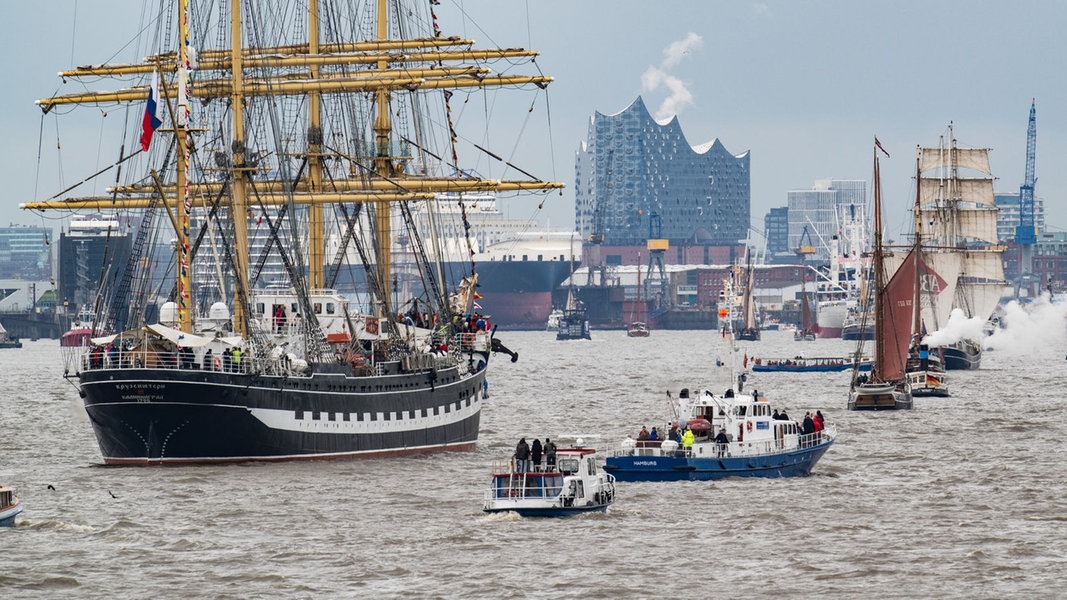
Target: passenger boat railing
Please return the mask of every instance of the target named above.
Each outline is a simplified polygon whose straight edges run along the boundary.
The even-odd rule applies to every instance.
[[[837,430],[835,425],[828,425],[823,431],[810,434],[800,434],[796,436],[797,444],[786,446],[784,438],[767,439],[754,441],[732,441],[725,445],[722,457],[777,455],[783,451],[805,449],[818,446],[836,439]],[[665,451],[661,449],[661,443],[666,440],[654,441],[641,440],[632,447],[622,448],[614,450],[611,455],[616,457],[629,456],[671,456],[681,458],[719,458],[718,444],[707,439],[695,442],[693,448],[686,448],[679,444],[674,451]]]

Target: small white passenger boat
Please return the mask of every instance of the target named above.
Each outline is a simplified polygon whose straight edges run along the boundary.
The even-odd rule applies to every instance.
[[[9,527],[14,525],[15,517],[23,511],[23,506],[14,489],[10,487],[0,484],[0,527]]]
[[[599,471],[595,449],[581,446],[581,439],[577,446],[557,449],[556,465],[540,470],[521,472],[516,470],[513,460],[505,466],[494,464],[490,485],[485,494],[483,510],[488,513],[514,512],[522,516],[569,516],[586,512],[603,511],[615,501],[615,476]]]

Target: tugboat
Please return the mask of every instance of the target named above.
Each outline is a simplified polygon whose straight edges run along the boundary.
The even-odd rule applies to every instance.
[[[555,465],[547,465],[542,472],[536,464],[533,471],[519,471],[513,460],[506,466],[494,464],[490,485],[485,494],[483,511],[489,513],[514,512],[522,516],[540,516],[544,517],[569,516],[589,512],[604,512],[615,500],[615,476],[598,470],[596,453],[593,448],[585,447],[579,438],[575,446],[558,450]]]

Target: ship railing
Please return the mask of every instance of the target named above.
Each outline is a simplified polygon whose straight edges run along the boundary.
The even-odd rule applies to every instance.
[[[237,359],[220,354],[207,355],[203,353],[199,355],[192,351],[164,351],[140,346],[135,348],[109,350],[102,347],[93,347],[79,357],[80,368],[84,371],[106,369],[142,369],[140,368],[194,370],[236,373],[248,372],[257,368],[257,361],[251,357],[244,355]]]
[[[837,434],[836,426],[829,425],[823,431],[810,434],[799,434],[795,437],[796,443],[787,443],[787,438],[779,438],[753,441],[735,440],[723,445],[721,457],[738,456],[757,456],[775,454],[788,450],[810,448],[835,439]],[[661,441],[638,441],[634,444],[628,444],[611,452],[612,456],[620,457],[627,456],[655,456],[668,455],[667,451],[661,450]],[[705,439],[691,447],[687,448],[680,444],[669,455],[676,457],[698,458],[715,458],[720,456],[719,444]]]
[[[564,474],[556,470],[542,470],[539,465],[538,470],[520,471],[516,469],[516,461],[513,459],[505,464],[494,462],[492,487],[487,492],[489,498],[502,499],[506,498],[515,499],[528,498],[532,499],[555,498],[562,492]]]
[[[489,349],[490,339],[490,333],[486,331],[480,331],[476,332],[467,332],[456,334],[453,339],[453,345],[462,352],[479,351],[485,351]]]

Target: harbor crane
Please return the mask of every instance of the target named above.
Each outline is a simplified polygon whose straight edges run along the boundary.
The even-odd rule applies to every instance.
[[[1036,137],[1036,99],[1033,99],[1030,107],[1027,135],[1024,183],[1020,186],[1019,203],[1019,224],[1016,228],[1015,237],[1015,243],[1019,250],[1019,272],[1016,280],[1015,291],[1015,297],[1019,296],[1020,286],[1033,279],[1032,265],[1033,249],[1036,243],[1035,210],[1035,200],[1034,187],[1036,182],[1035,171]]]

